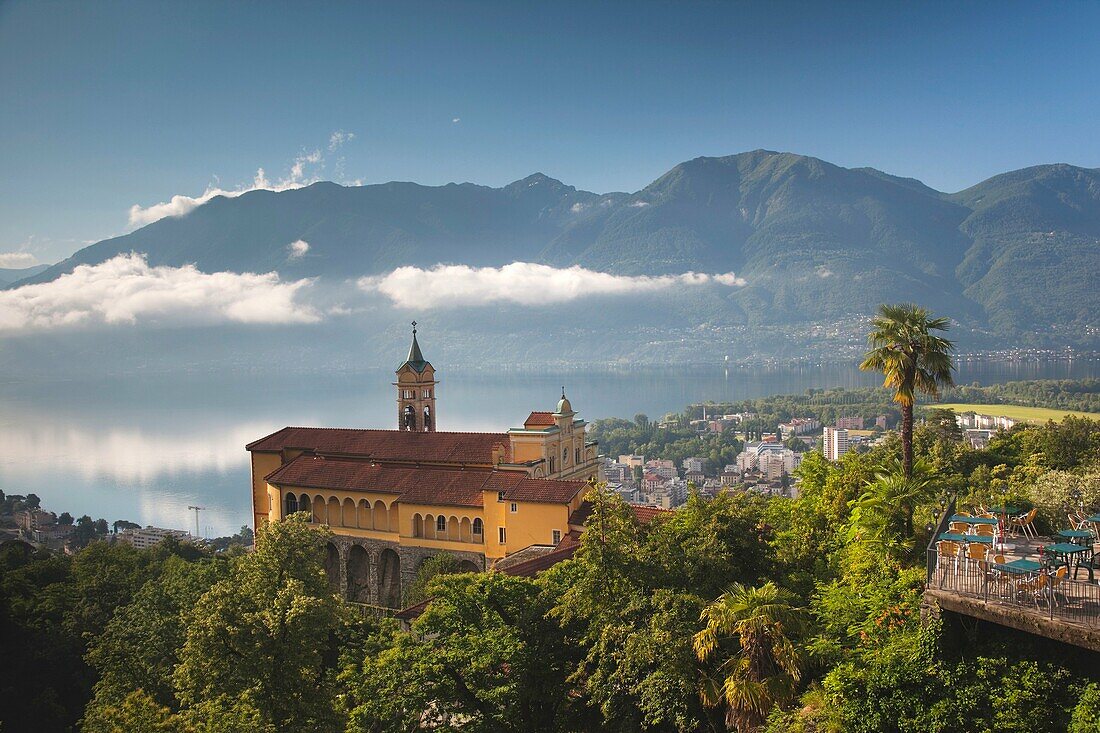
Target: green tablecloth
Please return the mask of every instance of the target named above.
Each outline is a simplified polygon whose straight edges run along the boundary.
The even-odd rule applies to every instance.
[[[1038,562],[1030,560],[1020,559],[1008,563],[1000,564],[994,564],[994,568],[1007,573],[1016,574],[1027,574],[1039,571],[1043,566]]]

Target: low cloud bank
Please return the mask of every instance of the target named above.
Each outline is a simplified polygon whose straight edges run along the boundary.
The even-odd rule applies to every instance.
[[[133,253],[118,256],[97,265],[82,265],[53,281],[0,292],[0,332],[121,324],[185,325],[309,323],[321,320],[318,311],[300,300],[301,293],[312,284],[312,280],[282,281],[277,273],[203,273],[190,265],[180,267],[150,266],[143,255]]]
[[[364,291],[381,293],[396,306],[434,308],[457,306],[473,306],[504,302],[526,305],[567,302],[588,296],[626,295],[658,292],[680,287],[694,287],[711,283],[734,287],[745,285],[745,280],[732,273],[714,275],[690,272],[678,275],[646,276],[626,276],[594,271],[575,266],[563,269],[535,263],[516,262],[499,268],[488,267],[476,268],[463,265],[438,265],[430,269],[414,267],[401,267],[386,275],[360,278],[358,285]]]

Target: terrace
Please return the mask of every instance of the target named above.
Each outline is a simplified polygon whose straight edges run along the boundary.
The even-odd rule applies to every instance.
[[[948,507],[928,546],[925,602],[932,601],[942,609],[1100,652],[1100,560],[1095,553],[1100,514],[1083,518],[1079,527],[1070,526],[1051,537],[1041,537],[1012,518],[1024,516],[1007,512],[984,517],[954,515],[954,507]]]

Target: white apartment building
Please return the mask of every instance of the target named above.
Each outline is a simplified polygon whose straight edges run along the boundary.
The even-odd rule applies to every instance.
[[[812,417],[805,417],[801,418],[794,418],[786,423],[782,423],[778,426],[782,440],[786,441],[791,437],[795,435],[800,435],[816,431],[822,427],[820,421]]]
[[[686,473],[703,473],[705,459],[701,457],[690,457],[684,459],[682,463],[682,467]]]
[[[849,450],[850,444],[848,430],[829,427],[825,427],[823,435],[823,448],[825,457],[829,460],[836,461]]]
[[[677,477],[675,465],[672,460],[653,459],[645,463],[645,468],[646,472],[654,472],[661,476],[667,480],[671,480]]]
[[[137,549],[145,549],[156,546],[161,542],[171,537],[181,540],[189,539],[191,535],[186,531],[148,526],[144,528],[124,530],[118,534],[118,541],[130,543]]]
[[[997,416],[986,414],[966,413],[956,415],[956,421],[959,426],[965,429],[992,430],[1004,429],[1006,430],[1014,426],[1017,421],[1005,416]]]

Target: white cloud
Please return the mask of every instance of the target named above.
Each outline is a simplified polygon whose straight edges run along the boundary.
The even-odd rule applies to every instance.
[[[641,208],[651,205],[647,202],[638,200],[630,203],[628,207],[637,208]]]
[[[355,134],[350,132],[346,132],[342,130],[337,130],[331,134],[328,147],[329,152],[334,152],[343,145],[354,140]]]
[[[732,272],[728,273],[713,275],[715,282],[732,287],[740,287],[744,286],[748,283],[744,278],[737,276]]]
[[[562,269],[535,263],[515,262],[499,268],[488,267],[476,268],[463,265],[438,265],[430,269],[414,267],[401,267],[386,275],[360,278],[358,285],[364,291],[381,293],[398,306],[427,308],[478,305],[503,302],[531,305],[566,302],[589,296],[639,294],[714,283],[730,286],[744,285],[745,281],[731,273],[715,275],[690,272],[678,275],[648,276],[626,276],[588,270],[578,266]]]
[[[455,117],[450,121],[454,124],[456,124],[461,122],[461,118],[457,117]]]
[[[826,265],[820,265],[815,268],[815,272],[817,276],[824,279],[830,277],[834,274]]]
[[[183,216],[217,196],[234,197],[256,190],[268,190],[278,192],[301,188],[322,180],[319,174],[324,168],[325,159],[320,149],[298,154],[292,162],[287,176],[275,182],[268,179],[264,168],[259,168],[251,184],[244,184],[233,189],[225,189],[218,185],[209,186],[200,196],[175,195],[167,201],[144,207],[139,204],[131,206],[129,212],[129,222],[131,226],[143,226],[167,217]],[[354,133],[338,130],[330,136],[328,149],[331,153],[355,137]],[[342,161],[337,172],[342,176]],[[353,185],[360,185],[357,180]]]
[[[180,267],[150,266],[143,255],[132,253],[118,256],[97,265],[82,265],[53,281],[0,292],[0,332],[111,324],[179,324],[196,325],[226,323],[259,324],[316,322],[321,318],[314,308],[299,301],[299,295],[312,284],[312,280],[282,281],[277,273],[202,273],[191,265]]]
[[[287,245],[288,260],[294,260],[301,259],[310,250],[310,246],[308,242],[299,239]]]
[[[580,213],[589,207],[585,204],[580,202],[576,202],[571,207],[571,212],[576,213]]]
[[[0,268],[9,269],[19,269],[31,267],[39,264],[37,257],[33,254],[29,252],[10,252],[6,253],[0,253]]]

